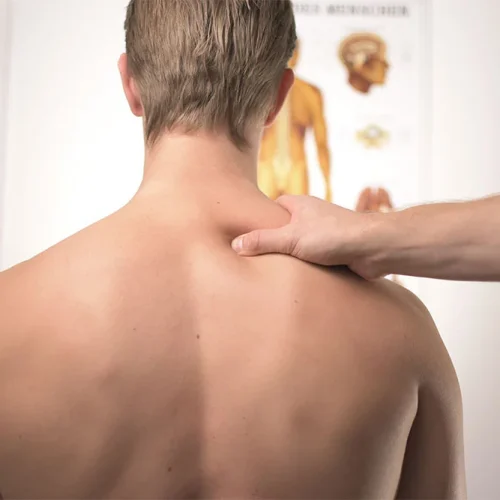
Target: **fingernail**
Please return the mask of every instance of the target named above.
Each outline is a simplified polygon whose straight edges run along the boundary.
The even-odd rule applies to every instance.
[[[240,253],[243,249],[243,237],[239,237],[232,242],[232,247],[235,252]]]

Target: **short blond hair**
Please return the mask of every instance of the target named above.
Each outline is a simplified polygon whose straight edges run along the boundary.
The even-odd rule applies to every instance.
[[[130,0],[125,25],[129,70],[138,87],[145,113],[145,132],[148,143],[154,143],[164,131],[179,128],[186,132],[201,130],[215,130],[221,126],[226,127],[233,142],[241,148],[247,145],[245,133],[249,124],[263,123],[271,111],[277,95],[281,77],[294,50],[296,42],[295,22],[291,0]]]

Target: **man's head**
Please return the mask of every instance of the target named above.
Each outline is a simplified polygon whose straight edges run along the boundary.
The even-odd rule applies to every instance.
[[[296,37],[295,24],[291,0],[130,0],[125,26],[127,54],[120,59],[120,69],[127,98],[134,114],[144,117],[146,138],[149,145],[154,144],[165,131],[179,130],[186,133],[201,130],[226,130],[239,148],[247,145],[246,134],[250,126],[261,126],[274,119],[293,81],[293,73],[285,68],[295,49]]]

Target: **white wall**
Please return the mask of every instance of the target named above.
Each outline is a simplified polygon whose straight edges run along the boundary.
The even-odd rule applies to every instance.
[[[12,13],[11,67],[9,89],[7,168],[4,221],[5,229],[3,267],[8,267],[30,257],[116,209],[131,196],[140,181],[143,149],[141,142],[141,122],[132,117],[125,104],[116,63],[124,47],[123,25],[127,0],[26,0],[10,0]]]
[[[500,33],[498,26],[500,15],[500,2],[496,0],[433,0],[433,126],[431,199],[457,199],[479,197],[495,192],[500,193],[500,158],[499,154],[500,130]],[[452,283],[435,281],[425,283],[422,292],[423,298],[430,308],[452,356],[460,378],[464,400],[466,452],[470,498],[474,500],[492,500],[500,498],[500,333],[500,284],[480,284]]]
[[[123,102],[115,63],[123,46],[123,24],[126,0],[11,0],[13,17],[9,103],[6,199],[4,217],[3,266],[7,267],[29,257],[118,207],[133,193],[140,180],[142,156],[139,122],[132,118]],[[500,163],[497,152],[500,128],[500,76],[498,60],[500,41],[497,25],[500,18],[500,2],[496,0],[433,0],[431,9],[433,18],[433,135],[430,199],[452,199],[482,196],[500,189]],[[500,285],[450,283],[426,280],[421,293],[432,311],[456,365],[464,394],[468,478],[470,499],[481,500],[500,498],[499,470],[500,426]]]
[[[8,45],[10,38],[9,30],[10,26],[8,14],[8,7],[7,0],[0,0],[0,212],[4,202],[4,179],[6,167],[6,120],[7,114],[6,110],[7,102],[8,68],[9,53],[9,49]],[[0,219],[0,242],[3,241],[3,225]],[[0,264],[2,260],[2,247],[0,244]]]

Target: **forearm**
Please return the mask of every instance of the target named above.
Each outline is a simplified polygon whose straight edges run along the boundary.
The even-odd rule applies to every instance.
[[[455,280],[474,281],[500,281],[500,195],[491,198],[470,202],[427,205],[389,214],[372,215],[369,229],[364,236],[366,242],[365,264],[376,273],[385,274],[395,274]]]

